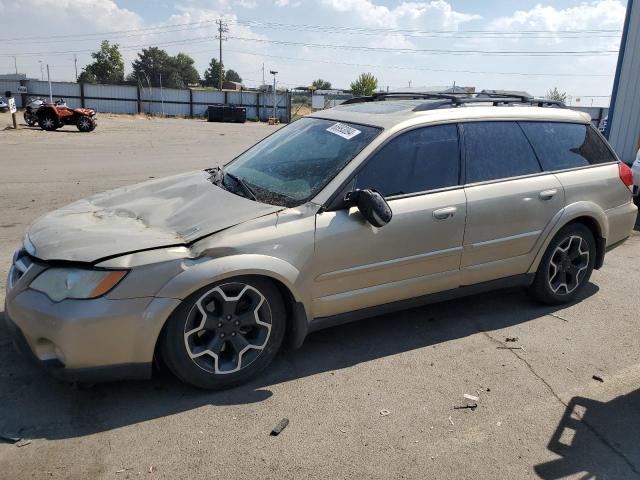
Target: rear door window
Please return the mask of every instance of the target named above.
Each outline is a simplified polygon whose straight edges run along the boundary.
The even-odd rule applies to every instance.
[[[556,122],[519,122],[522,128],[529,139],[545,171],[551,171],[617,161],[605,143],[593,128],[588,125]]]
[[[538,173],[542,171],[539,163],[532,148],[522,130],[516,122],[506,121],[497,121],[495,122],[471,122],[463,124],[466,159],[466,183],[471,183],[494,180],[530,174]]]
[[[402,134],[391,140],[369,159],[366,165],[356,176],[356,187],[360,189],[375,189],[386,197],[426,191],[459,185],[460,156],[457,127],[454,123],[415,129]]]

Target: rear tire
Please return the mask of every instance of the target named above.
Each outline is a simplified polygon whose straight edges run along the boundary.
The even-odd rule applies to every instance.
[[[29,111],[25,111],[23,115],[24,120],[25,122],[28,126],[32,126],[36,125],[37,121],[36,117],[30,112]]]
[[[95,128],[95,121],[90,117],[83,116],[79,118],[78,117],[77,126],[78,130],[81,132],[90,132],[94,130]]]
[[[562,228],[554,237],[550,243],[540,263],[533,283],[530,288],[530,292],[538,301],[550,305],[557,305],[572,302],[588,282],[594,267],[596,255],[595,239],[591,231],[584,225],[577,223],[572,223]]]
[[[212,284],[193,293],[176,309],[167,322],[161,341],[161,352],[164,361],[177,378],[198,388],[215,390],[224,389],[243,383],[256,376],[273,361],[282,343],[286,328],[286,309],[277,287],[267,279],[256,277],[235,277]]]

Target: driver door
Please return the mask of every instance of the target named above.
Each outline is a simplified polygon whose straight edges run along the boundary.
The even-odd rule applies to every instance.
[[[393,219],[386,225],[378,229],[366,222],[356,207],[322,212],[316,216],[316,252],[313,288],[313,314],[315,318],[329,316],[455,288],[460,285],[460,266],[466,214],[466,199],[464,191],[459,185],[460,171],[460,154],[457,125],[451,124],[419,128],[403,132],[394,137],[366,161],[353,180],[354,187],[375,189],[385,196],[393,212]]]

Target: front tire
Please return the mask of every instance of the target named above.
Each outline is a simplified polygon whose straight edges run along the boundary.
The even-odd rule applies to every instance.
[[[78,119],[77,123],[77,127],[80,132],[90,132],[94,130],[95,128],[95,121],[90,117],[83,116]]]
[[[577,223],[573,223],[562,228],[551,241],[540,263],[533,283],[530,290],[534,297],[542,303],[553,305],[565,304],[572,302],[588,282],[594,267],[596,254],[595,239],[591,231],[584,225]]]
[[[267,279],[255,277],[236,277],[212,284],[199,290],[187,298],[176,310],[167,322],[161,343],[161,353],[165,362],[174,375],[183,381],[199,388],[215,390],[227,388],[243,383],[254,377],[273,361],[282,343],[286,328],[286,310],[277,287]]]

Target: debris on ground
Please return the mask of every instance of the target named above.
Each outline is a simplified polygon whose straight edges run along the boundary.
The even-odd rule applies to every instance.
[[[477,402],[480,400],[478,396],[476,396],[464,393],[463,397],[469,400],[471,400]]]
[[[272,430],[270,433],[271,436],[277,436],[287,427],[289,423],[289,419],[287,418],[283,418]]]
[[[517,337],[506,337],[505,340],[505,342],[518,342],[519,338]]]
[[[155,472],[155,467],[151,466],[149,466],[148,473],[153,473],[154,470]]]
[[[592,378],[597,381],[603,383],[604,381],[602,377],[595,375],[593,375]]]
[[[118,474],[123,473],[129,470],[132,470],[132,468],[125,468],[118,470],[114,473]]]
[[[502,346],[498,346],[497,349],[514,350],[521,350],[526,353],[526,351],[524,347],[523,346],[513,347]]]
[[[27,439],[23,439],[14,444],[17,447],[23,447],[28,445],[32,443],[32,441]]]
[[[469,409],[473,411],[478,407],[478,404],[476,403],[472,403],[474,404],[470,404],[463,406],[453,406],[454,410]]]
[[[566,368],[569,372],[574,373],[574,370],[570,369],[572,368],[567,367]]]
[[[553,313],[549,313],[548,315],[566,322],[570,321],[569,320],[557,314]]]
[[[451,425],[455,425],[453,421],[451,416],[450,415],[448,419],[451,424]]]
[[[13,434],[7,433],[0,433],[0,440],[2,440],[8,443],[16,443],[20,441],[21,437],[14,436]]]
[[[381,417],[382,416],[386,416],[390,415],[391,412],[390,411],[386,409],[382,409],[380,412]]]

